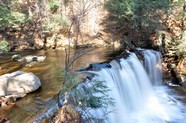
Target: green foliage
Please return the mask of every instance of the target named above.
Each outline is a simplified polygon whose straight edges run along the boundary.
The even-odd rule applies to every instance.
[[[62,87],[61,90],[62,93],[68,92],[68,96],[66,97],[68,101],[68,103],[72,104],[81,112],[81,116],[83,120],[87,121],[100,122],[98,123],[104,122],[109,111],[107,111],[109,105],[110,106],[114,106],[114,99],[109,96],[109,91],[112,91],[105,85],[107,84],[103,81],[100,81],[96,80],[86,81],[80,82],[80,81],[77,76],[78,75],[73,75],[64,71],[61,73],[63,73],[65,78],[65,82]],[[94,110],[98,109],[102,109],[104,110],[103,115],[104,115],[101,119],[96,117],[93,117],[92,114],[91,114],[87,111],[92,109]]]
[[[55,0],[48,3],[48,9],[53,12],[56,12],[58,10],[60,3],[59,1]]]
[[[12,20],[12,17],[10,11],[9,11],[7,6],[3,4],[0,4],[0,27],[5,26],[7,26],[9,22],[9,20]]]
[[[64,77],[65,81],[63,83],[62,88],[60,88],[60,90],[63,94],[64,93],[70,90],[79,83],[80,80],[79,79],[77,76],[66,72],[67,71],[63,71],[60,73],[64,75],[61,75]]]
[[[176,13],[173,13],[177,15],[173,15],[177,17],[173,18],[177,21],[184,20],[182,21],[186,20],[186,4],[185,0],[176,0],[178,1],[174,1],[172,4],[173,11],[176,11]]]
[[[141,26],[149,25],[147,26],[154,26],[150,24],[156,22],[153,20],[157,19],[155,20],[159,21],[159,16],[158,18],[159,11],[157,10],[164,10],[166,11],[169,7],[169,0],[133,0],[112,0],[106,4],[106,6],[111,12],[113,16],[119,19],[126,19],[132,22],[133,22],[134,25],[136,25],[136,23],[140,23],[144,25]],[[154,17],[156,18],[151,18]]]
[[[185,0],[177,0],[173,1],[173,6],[183,6],[185,4]]]
[[[109,97],[108,92],[111,91],[105,84],[105,82],[101,81],[94,81],[89,83],[91,85],[87,85],[87,87],[85,87],[87,92],[87,94],[81,92],[83,91],[79,90],[74,90],[76,91],[76,95],[78,95],[78,100],[77,100],[80,107],[83,108],[88,108],[95,109],[102,108],[106,108],[110,105],[114,105],[113,99]]]
[[[0,52],[7,53],[8,51],[8,42],[4,40],[3,40],[1,41],[0,42]]]
[[[183,59],[181,58],[186,59],[186,52],[181,51],[177,51],[176,54],[180,59]]]
[[[134,8],[133,4],[134,4],[132,0],[127,1],[123,0],[117,0],[115,1],[110,1],[110,2],[106,4],[106,7],[110,9],[110,11],[114,12],[113,13],[113,17],[114,16],[120,19],[121,18],[123,18],[132,19],[132,18],[134,15]]]
[[[109,96],[109,91],[112,91],[104,84],[107,84],[103,81],[93,80],[89,82],[80,83],[79,85],[81,86],[78,86],[71,91],[75,94],[74,95],[75,101],[73,102],[76,102],[76,107],[77,105],[78,109],[81,109],[81,114],[84,121],[99,122],[99,123],[104,122],[105,118],[106,119],[109,112],[108,109],[109,106],[114,106],[114,99]],[[93,109],[94,110],[101,109],[99,110],[104,110],[102,118],[98,118],[93,116],[88,111]]]
[[[0,4],[0,28],[7,27],[16,27],[27,22],[28,21],[25,17],[25,14],[15,11],[12,11],[10,8],[10,6],[4,4]]]
[[[25,14],[17,12],[11,12],[12,19],[13,18],[14,18],[11,23],[11,20],[10,23],[11,24],[14,26],[15,26],[26,23],[28,21],[25,17]]]
[[[46,23],[45,26],[45,31],[53,31],[65,28],[68,28],[69,24],[68,23],[63,17],[62,15],[58,14],[54,14],[49,17],[49,22],[51,23]]]

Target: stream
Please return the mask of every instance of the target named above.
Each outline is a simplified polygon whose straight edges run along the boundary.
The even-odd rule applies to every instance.
[[[1,118],[2,116],[7,117],[10,121],[10,123],[28,123],[36,117],[36,115],[40,114],[42,110],[46,109],[48,107],[54,102],[57,100],[57,97],[53,99],[51,98],[59,91],[62,80],[63,80],[62,71],[64,67],[64,62],[65,54],[64,50],[41,50],[39,51],[30,51],[20,52],[21,56],[34,55],[46,55],[46,58],[47,57],[45,61],[37,64],[32,67],[30,67],[24,66],[17,70],[19,70],[27,72],[32,72],[39,77],[42,83],[42,85],[40,89],[35,92],[32,93],[23,98],[18,100],[15,105],[7,109],[2,109],[1,108],[0,113]],[[87,53],[78,59],[75,64],[75,69],[77,69],[84,68],[89,66],[89,64],[94,63],[103,62],[107,60],[105,56],[111,52],[112,52],[112,48],[98,48],[96,49],[91,51]],[[6,64],[8,68],[17,66],[19,64],[16,62],[10,61],[12,54],[8,54],[10,55],[1,55],[0,58],[0,65]]]

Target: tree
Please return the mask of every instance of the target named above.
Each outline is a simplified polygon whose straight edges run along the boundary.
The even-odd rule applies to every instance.
[[[6,3],[0,2],[0,29],[3,29],[8,27],[9,28],[15,27],[13,28],[15,28],[21,25],[22,24],[24,24],[30,19],[25,16],[27,15],[19,11],[19,9],[15,7],[19,4],[15,1],[9,1],[9,2],[5,4]]]
[[[131,41],[141,41],[145,40],[148,41],[150,37],[150,35],[160,28],[162,24],[161,20],[163,19],[163,15],[167,15],[168,10],[170,6],[169,7],[170,3],[169,0],[123,0],[112,0],[108,2],[107,2],[106,6],[110,12],[112,17],[117,18],[114,20],[117,20],[120,27],[122,27],[123,30],[127,29],[129,30],[127,33],[125,32],[124,36],[127,36],[130,42]]]

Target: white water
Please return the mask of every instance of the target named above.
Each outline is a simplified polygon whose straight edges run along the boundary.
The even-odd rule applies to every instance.
[[[150,79],[154,86],[155,85],[160,85],[162,82],[162,73],[160,72],[162,68],[161,61],[161,54],[159,52],[151,50],[142,50],[143,56],[144,54],[144,59],[145,61],[144,66],[148,74]]]
[[[186,123],[186,115],[185,110],[186,112],[185,105],[175,99],[176,95],[172,94],[169,88],[159,84],[157,84],[162,82],[162,75],[160,71],[161,65],[160,66],[161,57],[159,53],[151,50],[144,50],[143,52],[145,59],[145,69],[142,64],[137,58],[135,54],[131,53],[127,59],[120,59],[120,64],[114,60],[109,64],[113,67],[111,68],[104,68],[97,72],[95,77],[96,79],[105,81],[107,85],[112,91],[109,92],[110,96],[114,98],[116,103],[114,107],[109,107],[109,111],[112,111],[108,115],[107,123]],[[100,110],[93,114],[98,117],[103,117],[104,112],[100,111]]]

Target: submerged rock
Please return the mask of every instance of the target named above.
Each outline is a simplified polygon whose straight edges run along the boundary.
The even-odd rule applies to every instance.
[[[0,96],[14,95],[21,94],[26,94],[34,91],[38,89],[41,85],[41,83],[38,77],[32,73],[28,73],[20,71],[17,71],[10,74],[7,74],[0,76]]]

